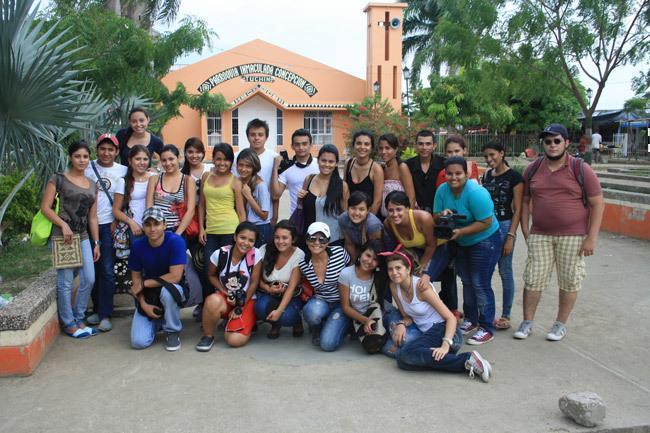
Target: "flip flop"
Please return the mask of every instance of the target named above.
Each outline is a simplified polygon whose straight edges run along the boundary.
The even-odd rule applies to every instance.
[[[80,339],[84,339],[88,338],[93,335],[92,332],[87,330],[89,328],[77,328],[77,330],[73,333],[66,332],[64,331],[66,335],[70,336],[71,338]]]
[[[505,330],[510,328],[511,326],[510,321],[508,318],[504,317],[500,317],[500,318],[495,320],[494,323],[495,328],[501,330]]]

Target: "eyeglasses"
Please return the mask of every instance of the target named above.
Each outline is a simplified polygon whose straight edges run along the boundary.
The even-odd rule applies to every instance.
[[[327,244],[329,241],[329,239],[325,237],[321,236],[309,236],[307,239],[308,242],[316,243],[320,243],[322,245]]]
[[[559,138],[554,138],[556,139],[545,139],[544,142],[545,145],[557,144],[561,144],[563,140]]]

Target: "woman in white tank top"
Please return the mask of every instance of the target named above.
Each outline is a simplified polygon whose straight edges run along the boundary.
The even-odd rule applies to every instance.
[[[432,285],[423,290],[416,289],[419,278],[411,274],[412,259],[398,247],[395,251],[381,254],[386,256],[386,263],[390,280],[390,290],[398,309],[388,312],[384,320],[388,326],[391,337],[384,349],[390,354],[392,346],[399,368],[407,370],[436,370],[452,372],[469,372],[471,378],[477,373],[484,382],[488,382],[492,371],[490,363],[477,352],[457,353],[462,343],[462,335],[456,326],[457,322],[452,312],[446,307],[437,294]]]

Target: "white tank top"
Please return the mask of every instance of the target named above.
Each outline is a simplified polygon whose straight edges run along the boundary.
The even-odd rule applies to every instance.
[[[423,332],[427,330],[434,324],[443,322],[445,321],[435,309],[427,302],[419,300],[417,296],[417,284],[420,277],[412,276],[413,300],[409,303],[404,299],[401,288],[397,285],[397,291],[399,299],[406,314],[412,318],[419,330]]]

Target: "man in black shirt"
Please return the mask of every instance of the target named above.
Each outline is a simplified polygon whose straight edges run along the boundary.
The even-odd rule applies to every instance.
[[[415,148],[418,155],[406,161],[406,163],[412,175],[416,198],[418,208],[426,211],[431,212],[433,208],[433,204],[436,188],[436,182],[440,171],[444,169],[444,158],[433,154],[436,144],[433,132],[429,130],[421,130],[416,136],[416,141]]]

